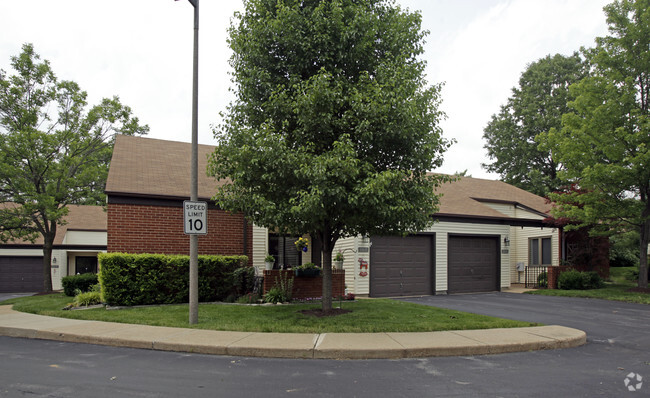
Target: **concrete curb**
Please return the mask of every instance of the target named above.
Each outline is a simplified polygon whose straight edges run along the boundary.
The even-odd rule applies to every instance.
[[[66,319],[16,312],[9,306],[0,306],[0,335],[6,336],[157,350],[219,355],[311,359],[393,359],[444,356],[460,356],[493,354],[576,347],[586,343],[586,333],[580,330],[555,325],[547,326],[518,328],[410,333],[331,333],[313,334],[236,332],[150,326]]]

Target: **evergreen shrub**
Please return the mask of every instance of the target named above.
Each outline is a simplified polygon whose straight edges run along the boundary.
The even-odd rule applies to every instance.
[[[582,272],[575,270],[570,270],[561,273],[558,278],[558,288],[564,290],[587,290],[600,288],[604,286],[604,282],[597,272],[592,271],[590,272]]]
[[[98,275],[93,273],[87,273],[83,274],[73,275],[62,277],[62,284],[65,296],[74,297],[78,292],[82,292],[82,293],[91,291],[92,287],[98,283]]]
[[[172,304],[187,303],[189,299],[189,256],[152,254],[103,253],[99,255],[100,267],[99,277],[105,302],[110,305],[123,305],[127,306],[157,304]],[[234,273],[240,268],[248,267],[248,258],[244,256],[199,256],[198,262],[199,278],[198,294],[200,302],[222,301],[229,296],[237,293],[238,287]]]

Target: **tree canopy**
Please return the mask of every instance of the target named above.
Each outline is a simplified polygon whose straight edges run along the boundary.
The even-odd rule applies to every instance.
[[[69,204],[105,204],[104,190],[115,133],[133,135],[146,134],[149,127],[140,125],[138,119],[132,116],[130,108],[121,104],[118,97],[104,100],[87,110],[86,94],[74,81],[58,80],[47,60],[41,60],[31,44],[25,44],[20,55],[11,58],[11,65],[16,72],[13,76],[0,69],[0,201],[3,205],[0,209],[0,241],[25,238],[33,240],[38,234],[44,237],[44,261],[43,265],[44,291],[52,290],[50,268],[51,252],[57,226],[62,224]]]
[[[563,116],[561,128],[555,128],[539,137],[544,148],[551,151],[554,157],[564,164],[563,177],[574,183],[574,190],[549,196],[556,204],[553,215],[579,221],[580,225],[591,225],[605,233],[623,232],[636,227],[640,233],[640,260],[639,287],[646,287],[648,282],[647,251],[650,232],[650,2],[645,0],[613,2],[605,7],[610,35],[596,39],[597,47],[582,50],[591,66],[590,76],[571,86],[571,93],[575,100],[569,103],[571,111]]]
[[[375,0],[300,1],[294,0],[245,0],[245,11],[236,15],[230,30],[229,44],[234,53],[230,61],[237,97],[228,109],[224,124],[216,133],[219,142],[211,162],[211,172],[219,178],[231,180],[215,197],[223,208],[243,213],[258,225],[285,232],[308,234],[321,241],[323,249],[323,309],[331,309],[331,254],[338,238],[360,234],[401,234],[422,229],[431,224],[439,201],[435,189],[445,178],[427,173],[442,164],[442,154],[451,143],[442,137],[439,120],[444,116],[439,109],[440,85],[429,86],[424,75],[425,62],[420,59],[425,33],[420,29],[421,15],[397,7],[393,1]]]
[[[563,183],[558,175],[561,165],[548,150],[541,150],[535,140],[537,135],[548,131],[552,128],[560,128],[562,115],[568,112],[569,86],[581,80],[587,73],[587,67],[577,52],[570,56],[556,55],[543,58],[529,65],[520,78],[518,87],[512,89],[512,94],[498,114],[494,114],[484,130],[485,147],[493,163],[482,165],[487,171],[499,173],[503,181],[541,196],[559,188]]]

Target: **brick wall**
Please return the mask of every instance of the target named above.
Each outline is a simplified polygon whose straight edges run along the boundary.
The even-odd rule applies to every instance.
[[[293,270],[282,271],[278,270],[264,270],[263,291],[265,295],[275,284],[275,279],[279,277],[280,271],[294,278],[292,294],[294,299],[322,297],[322,276],[316,277],[295,277]],[[332,272],[332,296],[335,298],[345,295],[345,270],[334,270]]]
[[[177,206],[165,206],[115,203],[108,203],[108,237],[107,248],[108,252],[180,254],[189,255],[189,235],[184,235],[183,222],[183,209],[181,203]],[[244,219],[242,215],[234,214],[213,208],[208,210],[208,234],[199,236],[199,254],[216,255],[243,255],[244,235]],[[247,236],[247,246],[245,254],[252,258],[252,227],[249,223],[246,230]]]
[[[558,283],[559,275],[563,272],[573,269],[573,267],[567,266],[552,266],[547,268],[547,285],[548,289],[558,289]]]

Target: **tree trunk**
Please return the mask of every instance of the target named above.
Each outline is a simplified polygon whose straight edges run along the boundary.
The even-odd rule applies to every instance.
[[[646,206],[642,214],[643,220],[640,230],[640,253],[639,272],[638,287],[643,288],[648,288],[648,246],[650,239],[650,201],[646,201]]]
[[[43,235],[44,240],[43,249],[43,292],[52,292],[51,264],[53,245],[54,239],[56,232],[56,226],[53,232],[48,233]]]
[[[322,283],[322,311],[327,311],[332,309],[332,253],[336,240],[332,240],[332,235],[330,231],[325,231],[322,235],[322,251],[323,257],[322,272],[323,276]]]

